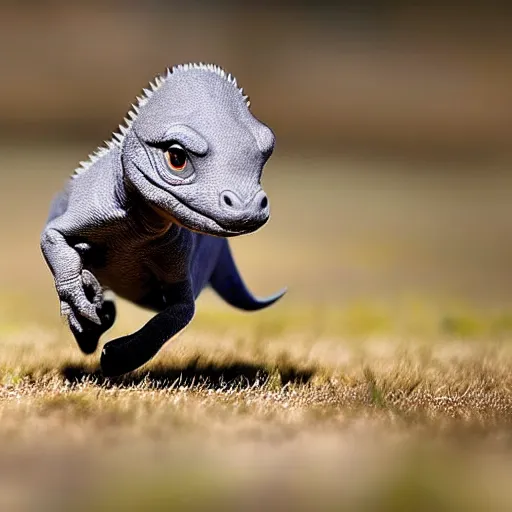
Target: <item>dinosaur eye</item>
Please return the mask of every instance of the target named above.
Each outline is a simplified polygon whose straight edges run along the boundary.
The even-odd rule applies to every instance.
[[[166,160],[168,164],[173,171],[180,172],[184,170],[187,165],[187,154],[185,150],[178,144],[173,144],[165,153]]]

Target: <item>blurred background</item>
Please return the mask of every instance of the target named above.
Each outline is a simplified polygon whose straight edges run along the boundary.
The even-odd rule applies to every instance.
[[[355,150],[425,156],[498,156],[510,152],[512,105],[512,80],[510,18],[512,8],[483,2],[453,3],[388,1],[292,2],[247,2],[194,0],[190,2],[121,0],[70,2],[61,1],[2,1],[2,77],[0,101],[2,135],[17,141],[37,138],[61,143],[62,138],[81,141],[88,137],[93,143],[113,129],[145,82],[175,63],[194,61],[216,62],[234,73],[253,98],[255,112],[268,121],[277,132],[281,148],[308,153],[314,148],[316,157],[326,151]]]
[[[254,97],[254,109],[276,129],[282,147],[314,145],[318,152],[360,149],[432,156],[438,154],[486,155],[508,153],[512,114],[510,8],[476,2],[466,3],[463,8],[454,3],[386,1],[342,2],[284,2],[278,7],[269,2],[193,1],[189,2],[120,0],[72,2],[61,1],[2,1],[1,43],[4,49],[0,107],[2,132],[15,140],[28,136],[53,140],[61,136],[77,140],[87,137],[94,141],[114,127],[141,86],[168,65],[191,61],[217,62],[234,73]]]
[[[512,317],[512,4],[504,2],[437,2],[392,0],[271,2],[128,0],[0,0],[0,447],[0,502],[35,496],[33,510],[58,510],[36,497],[53,494],[67,503],[61,510],[92,510],[82,498],[97,499],[87,482],[93,479],[123,502],[123,510],[149,509],[140,503],[166,492],[173,506],[179,500],[204,499],[225,493],[238,510],[294,496],[298,507],[318,509],[319,497],[351,510],[488,510],[491,495],[510,510],[512,383],[510,374]],[[250,318],[230,309],[208,293],[201,297],[196,319],[181,339],[167,345],[144,373],[112,386],[97,370],[98,355],[81,356],[60,316],[52,279],[39,251],[39,237],[52,198],[80,162],[115,131],[141,89],[168,66],[189,62],[214,62],[234,74],[251,98],[252,112],[276,132],[277,147],[265,170],[263,183],[271,202],[272,220],[258,233],[232,241],[242,274],[256,294],[268,294],[287,284],[290,293],[275,307]],[[151,315],[121,301],[118,321],[106,339],[136,331]],[[138,485],[150,489],[137,503]],[[237,388],[225,387],[230,375]]]
[[[267,167],[265,181],[273,206],[273,220],[259,235],[234,241],[247,280],[261,293],[287,283],[291,288],[290,300],[347,300],[357,297],[381,297],[415,294],[502,301],[511,298],[512,282],[510,275],[512,206],[509,201],[512,153],[512,54],[511,7],[471,1],[467,4],[393,1],[337,2],[244,2],[99,0],[79,1],[1,1],[0,8],[1,79],[0,84],[0,166],[2,189],[0,225],[2,240],[0,284],[5,290],[48,290],[52,283],[39,255],[38,240],[50,199],[77,164],[116,129],[140,89],[168,66],[191,61],[215,62],[234,74],[252,99],[252,111],[275,130],[278,140],[275,155]]]

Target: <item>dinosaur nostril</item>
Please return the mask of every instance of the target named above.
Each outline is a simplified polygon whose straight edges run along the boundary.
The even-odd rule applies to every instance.
[[[226,205],[231,206],[229,207],[233,206],[233,204],[232,200],[228,195],[224,194],[223,197],[223,199]]]
[[[268,205],[268,199],[266,195],[261,201],[260,205],[262,209],[263,208],[266,208]]]

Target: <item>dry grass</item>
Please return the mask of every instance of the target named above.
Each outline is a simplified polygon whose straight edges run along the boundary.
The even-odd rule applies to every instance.
[[[195,509],[260,509],[262,502],[269,509],[380,510],[499,508],[512,497],[504,483],[510,472],[512,401],[512,346],[504,334],[500,342],[445,333],[430,337],[422,329],[415,337],[364,333],[360,306],[324,315],[324,331],[295,322],[296,314],[304,320],[307,312],[283,306],[256,316],[241,315],[226,309],[207,297],[195,324],[144,369],[120,379],[104,380],[93,358],[80,357],[64,326],[40,327],[44,319],[31,326],[13,325],[1,333],[0,442],[1,449],[0,470],[8,483],[1,497],[22,509],[40,509],[43,502],[52,510],[82,507],[86,510]],[[146,314],[122,303],[121,316],[124,320],[112,335],[142,323]],[[359,335],[348,336],[336,316],[358,319]],[[446,319],[431,317],[441,333]],[[375,323],[371,319],[367,327],[371,333]]]
[[[387,179],[372,170],[357,169],[357,173],[293,173],[293,162],[280,161],[286,178],[269,179],[270,197],[276,197],[275,221],[260,235],[235,241],[235,250],[250,284],[260,294],[288,283],[291,296],[271,310],[248,316],[234,311],[207,295],[201,298],[194,324],[146,367],[121,379],[105,380],[97,366],[98,356],[82,357],[59,320],[50,278],[37,251],[37,236],[49,199],[65,172],[66,159],[40,157],[38,174],[34,157],[10,154],[0,167],[14,170],[0,210],[8,243],[0,252],[0,457],[0,510],[426,510],[502,510],[509,509],[512,443],[512,316],[509,297],[509,201],[501,192],[508,180],[498,172],[482,191],[478,179],[461,190],[452,176],[426,185],[419,174],[404,183],[388,168]],[[121,302],[119,320],[107,339],[137,329],[149,315]],[[30,180],[36,190],[29,210],[16,211],[16,199]],[[315,204],[321,223],[304,211],[304,204]],[[321,174],[333,187],[315,188]],[[8,221],[14,210],[19,213],[15,230]],[[50,162],[63,168],[51,175]],[[472,211],[477,201],[486,207]]]

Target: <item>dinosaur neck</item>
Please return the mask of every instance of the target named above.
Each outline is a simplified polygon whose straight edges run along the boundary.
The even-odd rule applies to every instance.
[[[176,230],[180,228],[173,223],[172,219],[167,213],[153,205],[149,204],[136,188],[125,178],[121,161],[121,151],[117,148],[111,149],[117,153],[114,159],[115,163],[114,167],[116,187],[116,196],[120,206],[127,214],[130,223],[139,236],[153,240],[167,235],[172,230]]]

